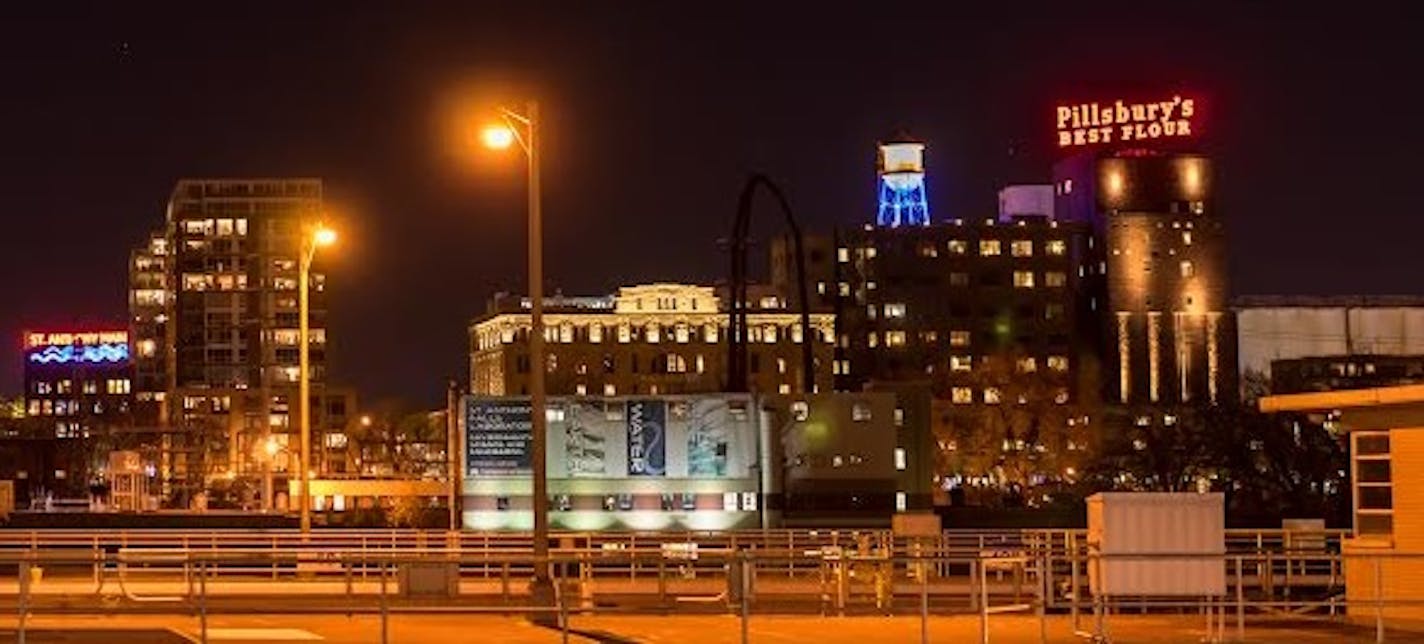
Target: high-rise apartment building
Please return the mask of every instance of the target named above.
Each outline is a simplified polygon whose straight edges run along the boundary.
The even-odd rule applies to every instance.
[[[151,405],[154,420],[163,427],[164,478],[193,493],[215,478],[260,477],[270,468],[281,474],[296,470],[299,445],[296,398],[298,383],[298,267],[306,233],[322,215],[322,183],[316,179],[185,179],[178,182],[169,200],[165,225],[132,255],[130,303],[138,385],[138,405]],[[340,429],[344,419],[327,418],[333,406],[347,414],[348,404],[326,405],[329,394],[346,401],[349,392],[327,392],[325,366],[326,337],[324,275],[312,272],[310,314],[313,453],[319,456],[330,439],[324,433]],[[321,472],[329,468],[315,456],[311,467]]]
[[[1235,327],[1228,300],[1224,227],[1213,206],[1211,162],[1201,155],[1137,150],[1124,150],[1107,153],[1082,153],[1055,165],[1056,215],[1060,221],[1087,223],[1103,241],[1105,281],[1101,289],[1105,299],[1104,372],[1108,379],[1108,400],[1127,405],[1220,402],[1237,397]]]

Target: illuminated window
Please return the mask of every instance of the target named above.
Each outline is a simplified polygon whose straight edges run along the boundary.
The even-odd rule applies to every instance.
[[[787,369],[787,361],[783,358],[777,358],[776,361],[777,374],[785,374]]]
[[[795,401],[790,405],[791,414],[794,420],[799,421],[806,421],[809,416],[809,407],[807,402],[803,401]]]
[[[743,492],[741,495],[741,509],[744,511],[757,511],[757,493],[753,492]]]
[[[921,257],[930,258],[934,258],[938,256],[938,249],[934,244],[928,243],[921,243],[918,250]]]
[[[687,365],[685,359],[681,356],[674,353],[668,353],[664,359],[666,373],[680,374],[687,372]]]
[[[965,240],[952,239],[947,242],[947,249],[950,255],[965,255],[968,251],[968,245]]]
[[[1069,363],[1067,356],[1056,355],[1047,357],[1046,363],[1050,370],[1062,372],[1068,370]]]
[[[186,291],[203,291],[211,289],[213,285],[213,275],[197,273],[184,273],[182,276],[182,289]],[[295,288],[295,280],[292,280],[292,288]]]
[[[983,400],[985,404],[999,404],[1001,400],[1001,393],[999,389],[995,387],[988,387],[983,390]]]
[[[783,383],[778,386],[778,393],[782,395],[787,395],[791,393],[791,385],[787,383]]]
[[[1050,240],[1045,243],[1045,251],[1048,255],[1055,256],[1061,256],[1066,254],[1066,242],[1063,240]]]
[[[937,341],[938,335],[936,331],[922,331],[920,334],[920,341],[925,344],[930,345],[934,344]]]
[[[719,336],[719,326],[715,323],[710,323],[704,326],[704,338],[707,343],[717,343]]]
[[[874,304],[868,304],[866,307],[866,314],[868,319],[876,319],[878,312],[878,307]]]
[[[951,402],[955,404],[971,404],[973,401],[973,390],[968,387],[953,387],[951,390]]]
[[[966,347],[970,345],[971,339],[971,335],[970,331],[964,330],[951,330],[949,337],[949,343],[951,347]]]
[[[1049,271],[1044,273],[1044,283],[1046,287],[1062,287],[1066,285],[1066,273],[1059,271]]]
[[[837,256],[838,262],[843,263],[849,262],[849,249],[844,247],[837,248]]]
[[[852,405],[852,420],[855,422],[869,422],[872,418],[872,412],[871,407],[868,403],[861,401],[855,401]]]
[[[764,328],[763,337],[763,341],[768,344],[775,343],[778,337],[778,327],[774,325],[768,325]]]
[[[1013,283],[1016,288],[1034,288],[1034,273],[1031,271],[1013,271]]]
[[[695,357],[695,367],[696,373],[701,374],[705,372],[705,364],[704,357],[700,354]]]
[[[850,285],[846,282],[840,282],[838,285],[838,292],[841,297],[846,297],[850,296]]]
[[[997,256],[1001,254],[1001,242],[998,240],[981,240],[979,247],[981,256]]]
[[[1194,276],[1194,268],[1193,263],[1189,260],[1184,260],[1180,262],[1180,273],[1183,278],[1190,278]]]
[[[950,357],[950,367],[951,371],[962,372],[967,372],[972,370],[972,356],[966,355],[954,355]]]
[[[904,409],[896,407],[893,412],[893,424],[897,427],[902,427],[904,424]]]
[[[1011,242],[1011,255],[1015,257],[1029,257],[1033,256],[1033,242],[1030,240],[1015,240]]]
[[[82,390],[84,394],[97,394],[98,390],[98,385],[97,381],[89,380],[85,380],[82,384]]]
[[[906,305],[902,303],[888,303],[884,305],[884,316],[888,319],[905,317],[906,311]]]
[[[1184,245],[1192,245],[1192,231],[1182,231],[1182,240]]]
[[[683,324],[678,324],[675,328],[674,336],[677,343],[688,343],[690,334],[687,325]]]
[[[896,470],[901,471],[905,470],[907,467],[907,459],[906,450],[901,447],[896,447],[894,450],[894,465]]]
[[[588,341],[591,343],[601,343],[603,334],[603,328],[601,324],[590,324],[587,331],[588,337]]]
[[[1060,388],[1055,394],[1054,400],[1055,404],[1063,405],[1069,401],[1069,393],[1067,389]]]
[[[610,383],[604,385],[604,396],[616,396],[616,388],[614,384]]]
[[[874,348],[878,346],[878,335],[875,331],[868,334],[867,341],[869,347]]]
[[[1022,373],[1032,373],[1037,371],[1037,360],[1033,357],[1025,357],[1019,359],[1016,364],[1016,369]]]
[[[57,394],[72,394],[73,392],[72,381],[68,379],[57,381],[55,389]]]
[[[632,335],[631,325],[624,323],[626,324],[620,324],[618,328],[618,343],[631,343]]]
[[[866,259],[872,259],[876,257],[877,253],[877,249],[873,246],[869,246],[864,249],[864,255]]]
[[[900,512],[906,511],[907,507],[907,496],[905,492],[901,491],[897,491],[895,495],[896,510]]]
[[[901,347],[905,345],[906,341],[906,333],[903,331],[887,331],[885,338],[887,347]]]
[[[735,492],[725,492],[723,495],[723,510],[731,512],[733,511],[737,511],[738,507],[739,495]]]
[[[650,324],[645,327],[645,338],[648,343],[658,343],[660,339],[661,330],[659,325],[655,324]]]
[[[131,393],[131,380],[126,379],[109,379],[106,383],[106,390],[108,394],[115,395],[125,395]]]

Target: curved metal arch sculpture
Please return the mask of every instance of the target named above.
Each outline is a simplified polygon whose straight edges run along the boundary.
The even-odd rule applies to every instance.
[[[731,269],[728,335],[728,369],[727,390],[733,392],[749,392],[747,377],[748,365],[747,336],[747,262],[748,238],[752,205],[758,186],[770,192],[777,202],[791,232],[796,266],[800,321],[802,332],[801,388],[804,393],[813,393],[815,380],[813,347],[815,333],[810,324],[808,291],[806,282],[802,232],[781,189],[764,174],[754,172],[748,178],[740,194],[736,217],[730,242],[731,256]]]

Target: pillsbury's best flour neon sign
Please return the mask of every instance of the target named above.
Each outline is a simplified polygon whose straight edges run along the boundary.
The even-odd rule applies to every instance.
[[[1173,96],[1170,100],[1134,103],[1117,100],[1113,102],[1061,105],[1056,108],[1058,147],[1074,147],[1100,144],[1127,143],[1167,138],[1189,137],[1193,135],[1192,120],[1196,113],[1195,99]]]

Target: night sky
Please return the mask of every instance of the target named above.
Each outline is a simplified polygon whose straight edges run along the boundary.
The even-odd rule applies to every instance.
[[[1053,155],[1053,108],[1057,101],[1190,94],[1204,104],[1201,147],[1216,158],[1218,211],[1229,220],[1233,293],[1424,293],[1420,177],[1420,52],[1413,18],[1377,7],[1359,16],[1286,14],[1289,3],[1062,3],[1014,6],[997,15],[945,12],[963,3],[862,3],[860,10],[833,14],[823,2],[776,8],[746,5],[599,1],[552,5],[529,3],[231,3],[95,3],[94,9],[39,14],[47,3],[10,3],[0,11],[0,361],[0,394],[19,394],[21,328],[124,321],[128,251],[162,222],[167,194],[180,177],[313,176],[322,178],[343,242],[329,257],[333,375],[369,399],[397,396],[428,405],[443,400],[443,380],[467,375],[465,326],[495,290],[523,291],[525,210],[522,159],[473,150],[471,135],[496,103],[538,95],[545,111],[546,274],[552,287],[593,295],[642,280],[720,280],[727,264],[715,241],[728,231],[741,181],[754,168],[781,182],[805,227],[817,230],[873,219],[874,142],[902,126],[927,141],[931,208],[935,219],[992,216],[998,186],[1047,179]]]

